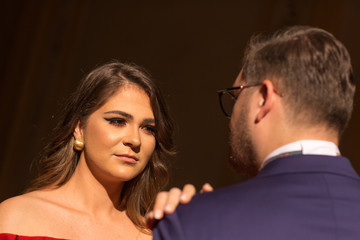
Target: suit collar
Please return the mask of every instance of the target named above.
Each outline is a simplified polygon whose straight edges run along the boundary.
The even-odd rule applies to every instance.
[[[320,172],[325,173],[347,175],[345,176],[353,177],[358,179],[359,177],[353,168],[350,162],[347,158],[340,156],[309,155],[293,155],[295,156],[282,157],[268,163],[259,173],[256,177],[265,177],[273,175],[281,174],[294,173],[303,173]]]

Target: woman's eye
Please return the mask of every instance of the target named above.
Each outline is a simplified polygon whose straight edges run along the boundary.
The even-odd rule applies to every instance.
[[[125,125],[126,124],[126,120],[122,118],[103,118],[111,124],[117,126]]]
[[[148,133],[152,135],[155,135],[156,131],[156,127],[151,125],[147,125],[142,128]]]

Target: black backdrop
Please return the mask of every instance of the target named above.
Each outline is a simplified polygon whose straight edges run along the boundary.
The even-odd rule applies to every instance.
[[[356,0],[305,0],[171,1],[151,1],[51,0],[4,0],[1,5],[0,108],[0,200],[21,193],[31,177],[30,163],[38,154],[56,121],[64,100],[75,88],[79,80],[89,71],[97,65],[112,59],[136,63],[148,69],[164,93],[177,124],[176,137],[178,155],[173,161],[172,181],[169,186],[181,186],[189,181],[198,187],[208,181],[216,187],[221,187],[244,179],[230,170],[226,162],[228,151],[227,128],[228,122],[222,115],[218,106],[216,90],[230,86],[238,73],[244,48],[250,36],[255,32],[271,30],[287,25],[302,24],[321,27],[331,32],[346,45],[352,57],[355,74],[359,77],[360,47],[359,18],[360,2]],[[342,153],[351,159],[356,169],[360,171],[356,148],[359,134],[359,95],[357,93],[353,118],[340,146]]]

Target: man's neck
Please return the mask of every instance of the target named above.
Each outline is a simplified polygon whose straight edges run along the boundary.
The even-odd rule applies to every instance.
[[[319,155],[336,156],[340,156],[340,151],[335,143],[327,141],[319,140],[314,140],[308,139],[310,140],[302,140],[290,143],[280,147],[276,149],[266,156],[262,164],[262,167],[274,160],[280,157],[295,155],[301,154],[304,155]]]
[[[272,134],[267,134],[268,138],[262,140],[263,147],[262,147],[259,155],[261,163],[262,163],[267,159],[270,154],[281,147],[295,142],[308,141],[308,140],[322,142],[326,142],[332,144],[337,150],[338,142],[338,136],[336,132],[330,130],[324,126],[319,126],[311,128],[307,126],[299,127],[290,127],[282,126],[286,128],[280,130],[278,127],[277,131]]]

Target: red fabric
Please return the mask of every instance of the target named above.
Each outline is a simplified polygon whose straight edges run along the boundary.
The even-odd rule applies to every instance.
[[[21,236],[13,234],[4,233],[0,233],[0,240],[65,240],[67,239],[62,239],[49,237],[41,236]]]

